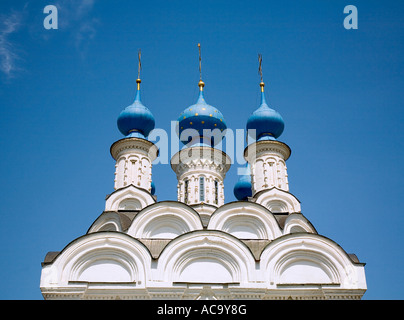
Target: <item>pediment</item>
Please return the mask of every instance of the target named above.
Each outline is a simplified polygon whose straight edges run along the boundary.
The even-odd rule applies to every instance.
[[[149,192],[144,189],[136,187],[133,185],[129,185],[115,191],[106,198],[105,211],[133,210],[140,210],[156,202],[155,198]]]

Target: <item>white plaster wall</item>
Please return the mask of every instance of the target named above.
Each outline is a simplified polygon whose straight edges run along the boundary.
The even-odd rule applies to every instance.
[[[100,232],[87,235],[71,243],[56,259],[52,264],[43,267],[40,287],[45,296],[56,298],[68,294],[73,297],[98,296],[102,287],[102,295],[109,293],[112,297],[125,296],[132,298],[149,298],[159,293],[163,298],[184,291],[189,285],[196,284],[216,285],[219,291],[228,285],[245,297],[280,297],[290,294],[305,297],[316,295],[324,296],[325,292],[330,292],[336,297],[360,297],[366,289],[366,283],[363,265],[353,263],[342,249],[329,239],[318,235],[301,233],[282,236],[269,243],[262,253],[259,261],[255,260],[249,248],[237,238],[222,231],[205,230],[195,230],[174,238],[165,247],[157,260],[152,260],[150,253],[146,247],[134,238],[117,232]]]

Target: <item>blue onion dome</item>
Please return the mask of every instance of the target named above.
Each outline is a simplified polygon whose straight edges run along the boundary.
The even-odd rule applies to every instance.
[[[283,119],[279,113],[275,110],[270,108],[267,104],[265,99],[264,88],[264,83],[262,82],[260,83],[261,89],[261,103],[258,109],[252,113],[247,122],[247,130],[254,129],[256,130],[256,137],[257,141],[266,140],[276,140],[282,133],[284,129],[284,123]]]
[[[197,102],[184,110],[180,115],[178,119],[178,129],[177,131],[181,141],[185,144],[191,143],[191,145],[200,145],[212,147],[220,142],[223,137],[222,132],[227,129],[226,123],[222,113],[216,108],[206,103],[203,91],[204,83],[201,79],[198,84],[200,89]],[[185,129],[193,129],[197,131],[190,131],[188,135]],[[204,134],[204,129],[208,129],[208,134]],[[181,136],[184,131],[184,137]]]
[[[119,129],[121,133],[127,137],[136,137],[146,139],[150,132],[154,129],[155,125],[155,120],[153,115],[147,107],[143,105],[141,101],[140,92],[140,84],[141,80],[137,78],[137,91],[136,96],[134,102],[123,110],[120,114],[117,120],[118,129]]]
[[[156,191],[155,186],[155,185],[153,181],[151,183],[151,192],[150,192],[153,196],[155,193],[155,189]]]
[[[235,185],[233,191],[233,192],[235,196],[239,201],[243,200],[247,200],[247,198],[252,196],[252,191],[251,176],[249,164],[248,163],[245,169],[245,173],[241,175],[238,181]]]

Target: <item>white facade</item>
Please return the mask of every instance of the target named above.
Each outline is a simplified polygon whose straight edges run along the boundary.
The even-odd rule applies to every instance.
[[[178,201],[158,201],[150,192],[152,161],[157,155],[157,150],[151,142],[137,138],[125,138],[113,144],[111,154],[116,161],[115,190],[106,200],[105,210],[94,222],[86,234],[69,243],[62,251],[48,253],[43,263],[40,288],[45,299],[289,299],[360,299],[366,290],[364,264],[359,262],[355,255],[347,254],[337,243],[318,233],[301,212],[300,202],[290,193],[285,162],[291,153],[287,144],[276,141],[263,141],[254,144],[255,152],[246,149],[245,155],[251,166],[253,191],[253,196],[246,201],[224,202],[223,181],[230,166],[229,158],[221,151],[211,148],[201,155],[202,147],[193,147],[197,152],[182,151],[173,157],[171,165],[178,178]],[[199,184],[202,176],[205,183]]]

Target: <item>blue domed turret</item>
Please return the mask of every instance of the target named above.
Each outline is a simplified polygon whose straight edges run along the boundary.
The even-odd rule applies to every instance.
[[[119,129],[121,133],[127,137],[136,137],[146,139],[150,132],[150,131],[154,129],[155,124],[155,120],[153,115],[147,107],[142,104],[140,97],[140,84],[141,80],[137,78],[137,91],[135,101],[121,112],[117,120],[117,124]]]
[[[252,113],[247,122],[247,130],[254,129],[256,130],[256,137],[257,141],[266,140],[276,140],[282,133],[284,129],[284,122],[280,114],[276,111],[268,106],[265,99],[264,89],[264,83],[262,82],[260,83],[261,89],[261,102],[260,106],[257,110]]]
[[[247,200],[247,198],[252,196],[252,190],[251,177],[249,164],[247,164],[245,172],[245,174],[241,175],[238,181],[235,185],[233,190],[235,197],[239,200]]]
[[[191,142],[192,145],[198,144],[201,145],[205,145],[211,147],[219,143],[223,136],[221,133],[227,128],[223,115],[217,108],[207,104],[204,98],[203,91],[204,84],[201,80],[199,83],[200,90],[197,102],[184,110],[180,115],[178,119],[178,133],[181,141],[185,144]],[[217,134],[220,134],[220,139],[215,138],[215,128]],[[197,130],[193,132],[190,130],[189,134],[184,130],[191,129]],[[184,135],[182,138],[181,135],[184,131]],[[207,129],[207,133],[203,131]],[[212,135],[209,135],[210,131]]]

